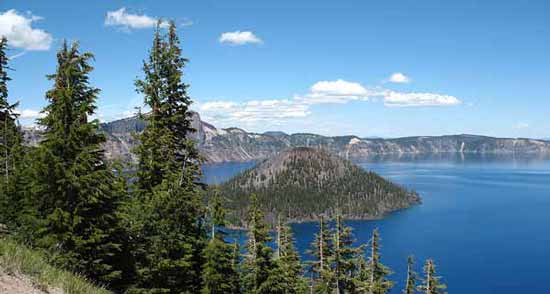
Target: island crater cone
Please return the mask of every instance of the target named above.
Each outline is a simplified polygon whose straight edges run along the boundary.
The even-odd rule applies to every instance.
[[[297,147],[282,152],[271,158],[263,161],[254,167],[241,173],[227,182],[215,188],[228,198],[235,213],[233,221],[242,225],[246,223],[246,211],[250,194],[255,194],[270,221],[275,222],[278,216],[296,222],[315,220],[320,216],[333,217],[339,209],[346,219],[377,219],[393,211],[407,208],[420,202],[420,196],[415,192],[393,183],[373,172],[365,170],[349,161],[336,156],[317,148]]]

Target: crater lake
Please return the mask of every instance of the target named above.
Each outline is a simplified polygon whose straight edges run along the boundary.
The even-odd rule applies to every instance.
[[[407,255],[414,255],[417,262],[416,269],[420,274],[423,261],[428,258],[433,258],[438,266],[438,272],[448,286],[447,293],[485,294],[550,293],[550,284],[546,282],[550,274],[550,159],[541,157],[458,154],[393,157],[381,157],[355,163],[366,169],[374,171],[395,182],[417,191],[422,198],[422,204],[391,214],[380,220],[368,221],[346,221],[353,228],[357,244],[367,243],[373,228],[380,228],[382,240],[382,261],[396,273],[390,277],[397,282],[391,293],[400,293],[405,279]],[[254,165],[254,162],[207,165],[203,166],[204,180],[208,183],[219,183]],[[303,259],[307,259],[305,252],[318,229],[316,223],[300,223],[293,225],[297,245]]]

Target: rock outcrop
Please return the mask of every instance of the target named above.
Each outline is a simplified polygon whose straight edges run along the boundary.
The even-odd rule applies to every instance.
[[[191,135],[197,142],[199,148],[206,161],[212,163],[259,160],[269,158],[287,149],[295,147],[303,147],[320,148],[344,158],[352,160],[360,160],[380,155],[411,155],[457,153],[470,154],[483,154],[550,155],[550,141],[524,138],[500,138],[472,135],[424,136],[408,137],[388,139],[376,138],[361,138],[357,136],[338,136],[332,137],[306,133],[288,134],[280,132],[253,133],[237,128],[220,129],[201,120],[198,113],[193,113],[193,127],[198,131]],[[133,117],[102,124],[101,128],[108,134],[108,140],[105,146],[107,156],[112,159],[135,160],[130,150],[138,143],[131,134],[144,130],[145,123],[137,118]],[[25,128],[25,136],[30,143],[37,143],[40,131],[32,128]]]

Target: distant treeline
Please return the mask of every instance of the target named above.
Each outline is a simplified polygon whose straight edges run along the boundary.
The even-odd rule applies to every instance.
[[[388,293],[394,284],[388,278],[390,271],[380,260],[378,231],[374,232],[365,257],[363,247],[353,247],[351,229],[345,226],[340,215],[335,216],[335,227],[329,228],[323,220],[311,250],[315,260],[307,265],[314,274],[310,281],[303,276],[304,268],[294,247],[294,241],[289,226],[278,223],[276,249],[267,245],[270,240],[269,227],[254,195],[247,211],[248,241],[245,255],[240,254],[239,244],[229,244],[224,237],[225,213],[223,197],[219,195],[210,198],[207,205],[204,200],[204,186],[200,181],[200,156],[192,140],[186,136],[191,132],[188,87],[182,80],[187,59],[183,58],[174,22],[164,31],[159,21],[147,59],[143,63],[143,76],[134,83],[137,91],[143,95],[145,104],[151,111],[143,117],[148,126],[135,138],[141,142],[133,151],[138,160],[132,175],[123,174],[120,164],[106,162],[102,147],[105,137],[99,130],[99,121],[89,119],[95,112],[99,89],[90,84],[92,53],[80,52],[78,43],[63,43],[57,54],[56,72],[47,76],[53,86],[45,94],[47,104],[38,123],[44,130],[44,137],[36,147],[23,146],[16,109],[17,105],[8,103],[8,73],[7,40],[3,37],[0,43],[0,223],[7,225],[13,237],[37,250],[44,251],[53,265],[79,273],[117,293],[253,293]],[[440,283],[431,260],[426,261],[423,279],[417,278],[410,258],[405,293],[442,293],[444,286]]]

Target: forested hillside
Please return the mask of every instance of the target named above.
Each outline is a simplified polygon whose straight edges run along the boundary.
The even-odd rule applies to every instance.
[[[345,218],[366,219],[378,218],[389,212],[405,208],[420,202],[419,196],[415,193],[388,181],[373,172],[368,172],[350,162],[319,149],[302,147],[291,149],[261,163],[256,167],[246,171],[220,186],[220,191],[230,199],[233,207],[237,212],[238,219],[243,221],[248,200],[247,195],[256,194],[260,204],[273,220],[278,214],[295,221],[317,219],[321,214],[332,218],[339,209]]]

